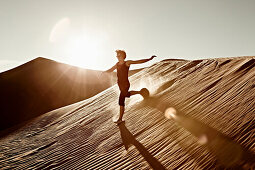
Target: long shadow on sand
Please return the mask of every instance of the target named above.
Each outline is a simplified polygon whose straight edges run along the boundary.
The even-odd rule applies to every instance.
[[[120,132],[122,140],[126,150],[128,150],[128,146],[131,144],[135,146],[136,148],[144,158],[150,165],[153,169],[158,170],[163,170],[165,169],[163,165],[154,157],[153,157],[141,143],[137,141],[131,132],[126,128],[125,123],[126,122],[123,122],[118,125]]]
[[[255,161],[255,155],[246,148],[242,146],[229,137],[225,135],[211,127],[199,121],[184,114],[183,112],[179,111],[175,107],[175,113],[169,113],[171,118],[179,125],[187,130],[192,134],[197,137],[199,142],[207,147],[209,151],[213,154],[219,163],[226,168],[237,168],[239,169],[255,167],[254,163]],[[150,97],[142,102],[140,107],[149,106],[155,108],[164,113],[166,112],[167,108],[172,107],[167,103],[160,101],[158,97]]]

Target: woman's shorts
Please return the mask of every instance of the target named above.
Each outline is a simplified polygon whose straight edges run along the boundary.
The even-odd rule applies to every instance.
[[[130,84],[129,83],[125,84],[119,84],[118,82],[119,89],[120,89],[119,104],[121,106],[125,106],[125,99],[126,97],[130,97],[130,92],[128,91],[130,87]]]

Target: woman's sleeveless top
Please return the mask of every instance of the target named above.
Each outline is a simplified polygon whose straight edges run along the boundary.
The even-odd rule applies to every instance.
[[[126,65],[126,62],[122,63],[124,64],[119,64],[119,62],[115,65],[117,65],[117,72],[118,84],[124,84],[129,83],[128,76],[129,68],[130,67]]]

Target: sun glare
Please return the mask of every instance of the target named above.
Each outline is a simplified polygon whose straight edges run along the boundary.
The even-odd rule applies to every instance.
[[[93,69],[97,69],[98,64],[100,55],[100,51],[101,51],[97,41],[87,36],[87,37],[82,36],[80,37],[72,37],[69,42],[70,44],[67,50],[68,50],[68,62],[69,64],[81,67]]]
[[[103,56],[105,53],[104,48],[105,44],[105,40],[107,36],[103,30],[92,29],[88,27],[84,26],[80,27],[76,27],[75,24],[71,24],[71,19],[67,17],[63,18],[56,22],[52,29],[49,37],[49,41],[53,47],[55,55],[60,56],[62,62],[72,65],[89,69],[97,70],[101,70],[107,60]]]
[[[63,62],[76,66],[85,68],[89,69],[100,70],[106,61],[103,57],[103,55],[105,52],[103,46],[105,46],[105,38],[107,37],[104,31],[92,30],[86,27],[74,27],[75,24],[71,24],[71,19],[67,17],[63,18],[56,22],[52,29],[49,37],[49,41],[53,46],[55,50],[57,56],[61,56]]]

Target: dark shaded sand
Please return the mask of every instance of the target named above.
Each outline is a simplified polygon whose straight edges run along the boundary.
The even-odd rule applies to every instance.
[[[0,104],[1,110],[0,131],[10,127],[9,131],[15,130],[26,123],[25,121],[47,112],[88,98],[93,96],[115,84],[116,80],[116,73],[113,73],[111,77],[105,75],[100,77],[101,71],[84,69],[53,61],[45,58],[40,57],[20,66],[0,74]],[[130,75],[131,75],[141,70],[131,70]],[[0,132],[0,136],[4,135]]]

